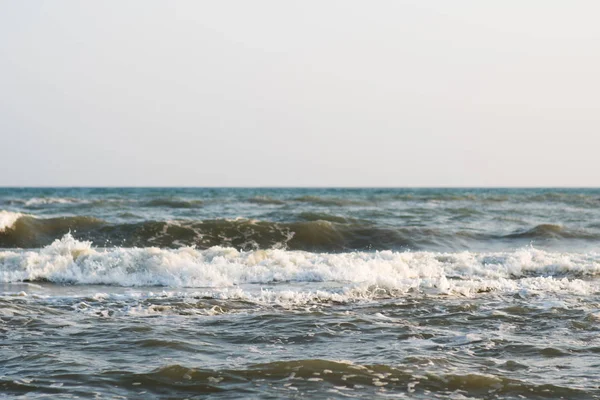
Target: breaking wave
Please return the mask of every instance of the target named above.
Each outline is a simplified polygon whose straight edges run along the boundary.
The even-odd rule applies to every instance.
[[[329,300],[341,300],[378,296],[393,296],[415,290],[432,290],[436,293],[471,295],[482,292],[531,290],[536,291],[562,291],[585,293],[597,290],[598,281],[590,278],[600,275],[600,254],[556,253],[527,248],[511,252],[487,253],[472,253],[396,252],[392,251],[327,254],[272,249],[245,252],[226,247],[214,247],[206,250],[184,247],[176,250],[153,248],[124,248],[96,249],[88,242],[78,241],[68,234],[50,245],[35,251],[0,251],[0,282],[43,281],[78,284],[105,284],[121,286],[158,286],[212,288],[226,288],[249,284],[268,284],[310,282],[336,282],[338,289],[328,293]],[[281,293],[275,293],[277,300]]]
[[[15,247],[29,248],[42,246],[50,243],[57,238],[72,230],[79,231],[83,234],[106,224],[101,219],[85,216],[62,217],[52,218],[37,218],[33,216],[16,213],[9,213],[7,214],[0,214],[0,230],[0,247],[10,248]]]
[[[3,210],[1,211],[0,212],[0,233],[4,232],[8,229],[11,229],[17,220],[21,218],[23,214],[15,212],[11,212]]]

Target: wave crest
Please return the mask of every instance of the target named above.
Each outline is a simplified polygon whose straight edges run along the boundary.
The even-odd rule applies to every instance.
[[[10,211],[1,210],[0,213],[0,233],[12,228],[16,221],[23,216],[23,214],[15,212],[8,212]]]

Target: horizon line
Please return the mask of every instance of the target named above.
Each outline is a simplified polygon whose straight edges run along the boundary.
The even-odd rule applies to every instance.
[[[304,186],[272,186],[268,185],[246,186],[239,185],[223,186],[201,186],[185,185],[181,186],[169,185],[141,185],[137,186],[119,185],[108,185],[102,186],[98,185],[57,185],[53,186],[33,185],[0,185],[0,189],[104,189],[108,188],[111,189],[600,189],[600,186],[496,186],[445,186],[441,185],[437,186],[334,186],[318,185],[312,186],[308,185]]]

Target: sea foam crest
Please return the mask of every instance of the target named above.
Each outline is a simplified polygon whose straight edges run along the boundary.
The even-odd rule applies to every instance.
[[[389,291],[406,291],[412,289],[435,288],[438,292],[468,294],[480,291],[533,289],[538,290],[563,290],[585,292],[592,289],[589,277],[600,274],[600,254],[554,253],[528,248],[512,252],[490,253],[471,253],[398,252],[390,251],[341,253],[335,254],[279,250],[275,249],[240,252],[233,248],[215,247],[205,250],[183,247],[179,249],[131,248],[94,249],[90,242],[79,241],[68,234],[50,245],[35,251],[0,251],[0,282],[45,281],[84,284],[106,284],[122,286],[155,286],[223,288],[246,284],[268,284],[280,282],[336,282],[338,287],[353,289],[359,287],[382,288]]]
[[[23,214],[17,212],[13,212],[2,210],[0,212],[0,232],[4,232],[6,229],[10,229],[19,218],[23,216]]]
[[[87,202],[87,200],[82,200],[73,198],[51,197],[34,197],[25,201],[24,205],[29,206],[47,205],[52,204],[67,204],[80,203]]]

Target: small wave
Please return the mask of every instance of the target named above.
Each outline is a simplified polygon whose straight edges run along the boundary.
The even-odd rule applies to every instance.
[[[90,201],[86,199],[81,199],[66,197],[33,197],[31,198],[10,198],[0,199],[0,203],[9,205],[22,206],[28,208],[39,208],[48,205],[58,204],[60,205],[65,204],[86,203]]]
[[[258,204],[271,205],[282,205],[286,204],[285,201],[277,199],[272,198],[267,196],[257,196],[247,199],[246,201],[250,203]]]
[[[486,196],[471,194],[469,194],[441,193],[413,192],[415,193],[409,193],[395,194],[390,196],[391,200],[402,201],[434,202],[440,202],[445,201],[449,202],[472,201],[492,200],[496,198]],[[500,197],[498,201],[503,201]]]
[[[505,238],[528,239],[551,239],[555,238],[574,239],[585,239],[589,240],[594,239],[600,239],[600,235],[582,230],[575,230],[566,228],[559,225],[549,224],[542,224],[528,230],[518,232],[504,236]]]
[[[547,192],[545,193],[534,194],[525,197],[526,201],[530,202],[549,203],[559,203],[575,205],[583,205],[598,206],[598,199],[597,194],[588,194],[564,192]]]
[[[142,205],[148,207],[176,208],[200,208],[204,203],[200,200],[188,200],[165,198],[158,198],[160,199],[155,199],[144,202]]]
[[[330,197],[306,196],[301,196],[293,199],[293,201],[305,203],[311,203],[316,205],[327,206],[336,206],[340,207],[345,206],[362,206],[369,205],[369,202],[363,200],[349,199]]]
[[[35,392],[52,397],[64,397],[73,393],[72,384],[84,383],[94,391],[107,388],[117,389],[116,393],[126,393],[137,398],[145,397],[194,398],[214,395],[225,398],[263,398],[303,398],[309,392],[317,397],[340,398],[359,398],[412,397],[425,398],[440,397],[458,399],[485,398],[564,398],[593,399],[594,395],[576,385],[564,386],[504,375],[492,367],[488,367],[488,373],[451,371],[441,372],[408,365],[389,365],[381,363],[360,363],[339,359],[304,358],[300,359],[279,360],[255,364],[238,363],[228,368],[207,368],[201,364],[197,366],[170,364],[147,370],[105,369],[96,375],[59,372],[47,374],[46,379],[50,382],[68,382],[70,385],[47,385],[45,380],[17,380],[12,377],[0,377],[0,384],[6,394],[20,396]],[[326,396],[319,396],[326,391]]]
[[[319,393],[326,388],[328,396],[333,398],[360,397],[367,395],[373,398],[386,397],[386,391],[401,395],[431,397],[432,393],[443,393],[449,398],[463,398],[514,397],[591,398],[587,392],[581,389],[548,384],[537,384],[514,378],[510,378],[498,373],[435,373],[404,366],[394,366],[383,364],[362,364],[344,360],[310,359],[297,359],[246,365],[233,369],[214,369],[190,367],[178,364],[165,365],[147,372],[137,373],[122,370],[104,371],[99,377],[100,381],[115,387],[139,387],[144,389],[144,393],[161,396],[167,393],[176,393],[184,397],[220,393],[221,396],[242,391],[246,397],[288,397],[304,397],[300,393]],[[16,390],[12,385],[6,385],[9,390]]]
[[[342,216],[326,214],[327,213],[311,212],[303,212],[298,215],[298,218],[301,220],[313,222],[311,221],[325,221],[344,224],[351,222],[356,222],[356,220]]]
[[[66,208],[73,209],[103,207],[113,207],[125,204],[132,204],[137,202],[131,199],[113,198],[84,198],[62,197],[34,197],[27,199],[20,199],[16,198],[0,200],[0,204],[4,204],[34,210],[58,208]]]
[[[28,207],[52,204],[71,204],[75,203],[88,202],[85,200],[71,198],[47,197],[36,197],[28,199],[23,204]]]

